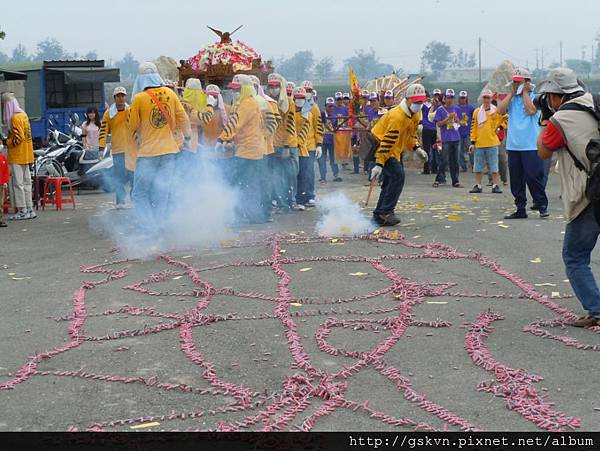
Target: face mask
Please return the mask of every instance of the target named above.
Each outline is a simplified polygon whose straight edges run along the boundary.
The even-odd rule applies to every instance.
[[[269,95],[274,98],[278,98],[280,93],[280,88],[269,88],[268,91]]]
[[[234,91],[233,93],[233,97],[234,101],[235,101],[239,100],[241,96],[241,92],[237,91]]]
[[[414,113],[416,113],[422,110],[423,104],[421,103],[413,103],[412,105],[411,103],[410,110]]]
[[[301,108],[304,107],[306,101],[304,100],[306,99],[295,99],[294,103],[297,108]]]

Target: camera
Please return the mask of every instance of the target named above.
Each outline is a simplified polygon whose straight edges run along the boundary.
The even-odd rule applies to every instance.
[[[548,102],[548,98],[546,93],[538,95],[534,98],[533,102],[537,109],[541,111],[541,116],[540,121],[546,121],[550,119],[554,113],[552,111],[549,106]]]

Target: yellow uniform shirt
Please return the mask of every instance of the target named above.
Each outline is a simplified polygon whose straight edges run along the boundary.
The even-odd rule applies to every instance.
[[[111,154],[118,154],[125,153],[125,164],[127,169],[132,171],[135,170],[135,164],[137,156],[137,144],[133,138],[133,134],[127,126],[128,107],[123,110],[118,112],[111,120],[109,110],[105,111],[102,121],[99,134],[99,148],[105,148],[107,144],[107,140],[109,135],[111,136]]]
[[[258,103],[252,96],[241,101],[233,113],[229,114],[229,120],[220,136],[223,141],[233,141],[236,146],[235,156],[244,159],[258,160],[262,159],[266,152],[266,145],[263,120]]]
[[[310,131],[310,124],[312,120],[312,112],[308,112],[308,117],[306,118],[302,115],[301,111],[295,111],[295,117],[297,134],[298,148],[299,156],[304,157],[309,157],[309,147],[308,147]]]
[[[323,142],[323,135],[324,131],[321,117],[321,113],[319,107],[315,104],[310,111],[311,115],[309,134],[307,145],[310,151],[314,151],[317,146],[321,146]]]
[[[223,131],[224,127],[220,111],[216,110],[214,114],[209,122],[202,128],[203,134],[203,145],[211,147],[215,145],[217,140]],[[231,112],[231,105],[225,105],[225,109],[229,115]]]
[[[406,104],[404,103],[392,109],[382,117],[372,129],[372,134],[381,142],[376,153],[376,163],[383,165],[389,158],[393,157],[398,160],[405,149],[413,149],[418,142],[417,135],[418,126],[421,119],[421,113],[413,113],[411,116],[404,111]]]
[[[146,91],[136,94],[128,113],[127,122],[128,127],[132,133],[136,133],[139,144],[138,157],[152,157],[169,154],[178,153],[180,149],[176,135],[191,136],[191,131],[189,119],[178,97],[171,89],[164,87],[150,89],[167,111],[172,120],[173,132],[168,124],[160,109],[156,106]]]
[[[486,111],[487,120],[481,125],[478,122],[478,116],[481,107],[474,110],[471,131],[471,142],[473,142],[476,148],[494,147],[500,145],[500,141],[497,134],[497,129],[500,127],[506,128],[508,115],[501,115],[497,113],[492,114],[488,111]]]
[[[289,104],[289,109],[287,113],[281,113],[280,110],[281,121],[275,133],[274,140],[274,146],[279,148],[287,146],[291,148],[298,148],[298,142],[296,126],[295,111],[295,107],[293,99],[289,96],[288,100]]]
[[[23,112],[19,112],[14,114],[11,120],[12,130],[9,132],[7,145],[8,149],[8,162],[11,164],[17,164],[21,165],[30,164],[34,162],[33,144],[32,139],[30,123],[27,115]]]

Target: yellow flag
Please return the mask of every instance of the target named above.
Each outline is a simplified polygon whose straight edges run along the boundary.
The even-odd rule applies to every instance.
[[[349,78],[351,90],[354,93],[360,93],[360,85],[355,73],[350,65],[349,70]]]

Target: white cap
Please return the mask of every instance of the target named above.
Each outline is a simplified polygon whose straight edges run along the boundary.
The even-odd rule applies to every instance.
[[[424,102],[427,98],[425,89],[423,85],[416,83],[409,86],[406,91],[405,97],[414,102]]]
[[[335,99],[338,99],[339,100],[343,98],[343,96],[342,92],[339,91],[335,93]]]
[[[258,86],[261,84],[260,81],[260,79],[255,75],[248,75],[253,85]]]
[[[384,93],[384,98],[394,98],[394,93],[390,90],[389,90]]]
[[[304,80],[303,82],[302,80],[301,86],[307,91],[309,91],[313,89],[313,84],[312,82],[308,80]]]
[[[345,92],[343,95],[343,99],[349,99],[351,98],[349,93]]]
[[[218,96],[221,92],[219,87],[218,86],[213,84],[210,84],[206,86],[206,94]]]
[[[441,89],[437,88],[436,87],[433,91],[433,95],[441,95],[442,93]]]
[[[493,92],[489,89],[484,89],[481,94],[482,97],[493,97]]]
[[[304,99],[306,96],[306,91],[304,87],[297,87],[293,88],[293,95],[294,99]]]
[[[119,86],[120,87],[116,87],[113,92],[113,97],[119,94],[127,95],[127,92],[125,87]]]
[[[463,98],[467,98],[468,96],[468,92],[464,90],[459,92],[459,97]]]
[[[327,97],[326,102],[325,100],[325,105],[328,106],[333,106],[335,103],[335,101],[333,97]]]
[[[283,78],[280,74],[276,73],[272,73],[270,74],[269,74],[267,79],[268,83],[268,85],[275,86],[281,86],[281,81]]]
[[[447,90],[446,88],[445,95],[447,97],[454,97],[455,95],[455,91],[453,89],[449,88]]]
[[[290,81],[288,81],[286,85],[286,90],[289,91],[293,91],[293,90],[296,86],[296,84],[294,82]]]
[[[158,73],[158,69],[156,65],[154,63],[150,62],[142,62],[138,67],[138,72],[140,75],[147,74],[151,74]]]
[[[202,84],[199,78],[188,78],[185,84],[185,87],[194,90],[202,90]]]
[[[512,79],[514,81],[522,81],[525,79],[531,79],[531,76],[528,70],[524,68],[517,67],[513,70]]]
[[[371,92],[370,95],[370,100],[378,100],[379,98],[379,94],[378,96],[377,92]]]

